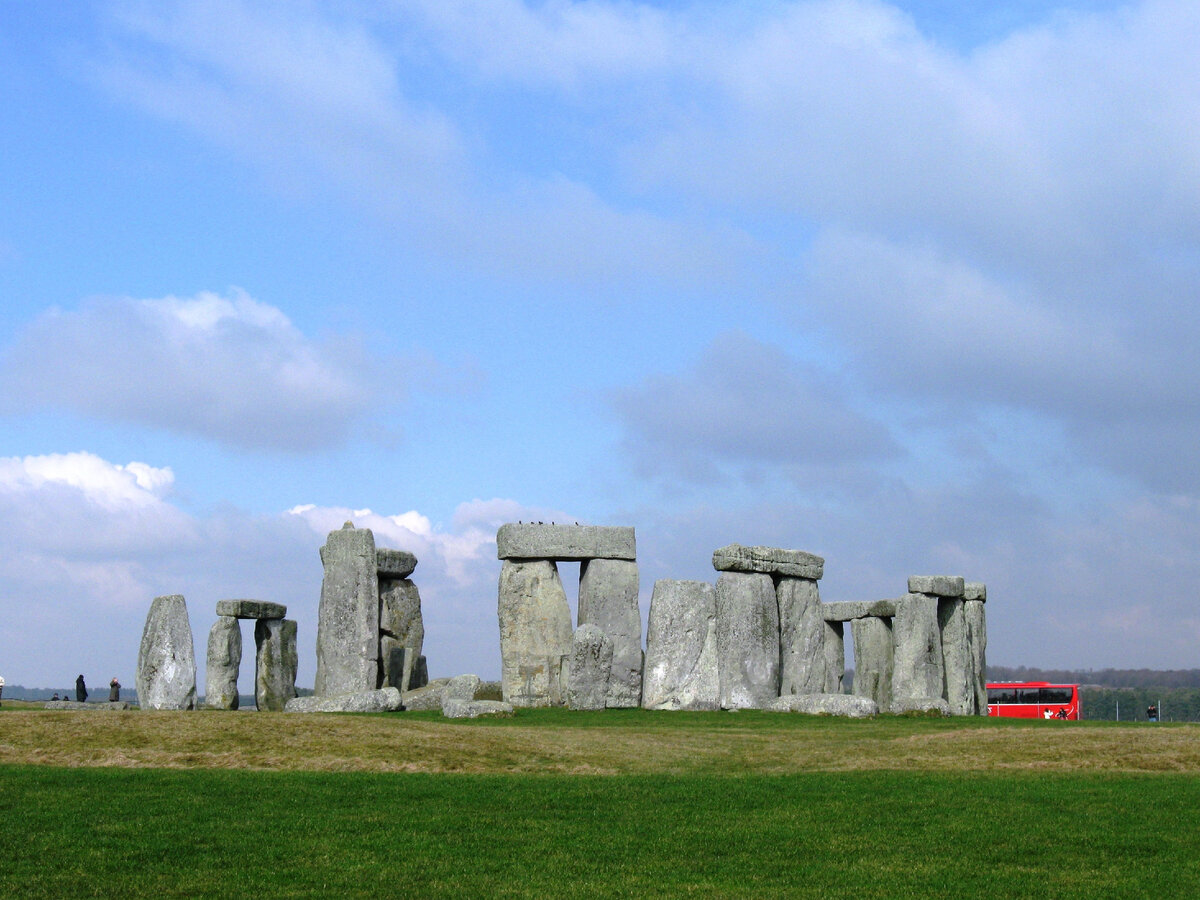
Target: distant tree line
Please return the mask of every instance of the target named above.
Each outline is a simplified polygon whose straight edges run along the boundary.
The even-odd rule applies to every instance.
[[[1186,688],[1200,689],[1200,669],[1168,670],[1136,669],[1048,669],[1024,666],[1012,667],[989,665],[987,669],[989,681],[1043,681],[1111,688],[1156,688],[1163,689]]]

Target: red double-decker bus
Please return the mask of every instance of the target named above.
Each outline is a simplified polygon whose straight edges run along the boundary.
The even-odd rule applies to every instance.
[[[987,684],[988,716],[1053,719],[1058,720],[1077,720],[1081,718],[1081,707],[1077,684],[1053,684],[1046,682],[1002,682]]]

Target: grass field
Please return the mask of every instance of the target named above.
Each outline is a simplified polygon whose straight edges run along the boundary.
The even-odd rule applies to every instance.
[[[10,896],[563,896],[1009,896],[1182,897],[1200,894],[1200,727],[893,718],[850,720],[774,714],[526,711],[509,720],[451,723],[432,713],[373,716],[297,716],[215,713],[75,713],[12,709],[6,702],[0,717],[0,890]]]

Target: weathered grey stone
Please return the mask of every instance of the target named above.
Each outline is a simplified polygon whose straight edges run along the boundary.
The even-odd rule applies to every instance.
[[[409,577],[416,568],[417,562],[415,555],[408,551],[376,547],[376,565],[378,574],[381,579],[400,579]]]
[[[415,660],[413,668],[412,676],[410,680],[410,689],[421,687],[429,682],[427,663],[427,658],[423,655],[418,655]]]
[[[779,661],[780,633],[778,607],[771,575],[727,571],[721,574],[716,585],[716,621],[721,707],[727,709],[759,708],[779,696]]]
[[[286,703],[284,711],[289,713],[306,712],[378,712],[397,711],[403,708],[402,698],[398,689],[386,687],[381,689],[320,697],[313,696],[293,698]]]
[[[76,711],[119,711],[132,709],[132,705],[128,702],[123,701],[109,702],[97,702],[93,703],[72,701],[48,701],[43,705],[45,709]]]
[[[897,601],[896,615],[893,620],[894,656],[892,689],[893,703],[940,696],[943,689],[944,675],[938,619],[938,598],[921,593],[909,593]]]
[[[894,714],[916,713],[929,714],[938,714],[947,717],[950,713],[949,706],[945,699],[940,697],[894,698],[888,711]]]
[[[648,709],[697,710],[714,710],[720,707],[716,628],[716,600],[713,586],[704,582],[661,579],[654,584],[649,613],[642,705]]]
[[[982,600],[965,600],[964,605],[964,618],[966,623],[973,690],[975,695],[975,710],[977,715],[987,715],[986,662],[986,606]]]
[[[285,605],[271,602],[247,599],[218,600],[216,607],[216,615],[245,619],[283,619],[286,615],[288,609]]]
[[[889,618],[895,616],[895,601],[890,599],[871,601],[840,601],[823,604],[822,612],[826,621],[849,621],[869,616]]]
[[[424,631],[420,597],[417,586],[407,578],[387,578],[380,576],[379,581],[379,592],[380,608],[379,619],[381,684],[396,686],[404,690],[419,685],[411,683],[411,675],[423,648]],[[406,681],[403,673],[393,673],[392,666],[396,659],[395,650],[409,647],[413,653],[408,671],[409,677]]]
[[[473,674],[466,674],[452,677],[446,682],[442,692],[442,701],[443,705],[450,700],[462,700],[469,701],[477,699],[477,694],[482,683],[480,678]]]
[[[747,547],[734,543],[718,549],[713,554],[713,567],[719,571],[767,574],[796,577],[811,580],[820,580],[823,575],[824,558],[802,551],[758,546]]]
[[[827,621],[824,639],[824,652],[826,667],[826,676],[825,693],[841,694],[843,690],[843,683],[845,671],[844,623],[840,621]]]
[[[572,633],[570,611],[555,563],[548,560],[515,561],[506,559],[502,566],[499,583],[498,612],[501,649],[502,680],[505,701],[523,707],[563,705],[565,692],[565,673],[562,668],[572,652]]]
[[[595,559],[581,563],[578,602],[578,625],[592,624],[600,628],[611,642],[613,650],[611,672],[608,682],[606,705],[611,708],[635,708],[641,705],[643,662],[641,619],[639,605],[639,579],[637,563],[629,560]]]
[[[822,694],[826,690],[827,671],[824,650],[825,625],[817,583],[813,580],[783,577],[776,587],[780,625],[780,695]]]
[[[598,558],[636,560],[635,532],[633,527],[619,527],[541,524],[518,524],[510,523],[501,526],[497,534],[497,555],[499,559],[544,559],[562,561],[580,561]]]
[[[155,597],[146,619],[138,656],[136,682],[139,704],[142,709],[194,709],[196,700],[196,667],[192,633],[184,597],[180,595]]]
[[[255,625],[256,657],[256,680],[255,685],[256,703],[258,711],[282,711],[290,700],[296,697],[295,683],[298,664],[297,639],[297,624],[294,620],[278,619],[259,619]]]
[[[391,646],[385,664],[385,686],[395,687],[403,692],[416,689],[425,685],[428,679],[423,656],[418,656],[412,648]]]
[[[956,598],[944,598],[939,601],[938,612],[941,635],[944,686],[942,693],[947,702],[951,715],[974,715],[976,711],[976,698],[968,631],[965,618],[964,601]]]
[[[819,715],[831,715],[861,718],[875,715],[880,711],[875,701],[865,697],[836,693],[818,693],[814,694],[782,696],[768,703],[764,708],[771,711],[800,713]]]
[[[502,683],[499,681],[483,681],[477,690],[474,699],[479,700],[502,700]]]
[[[982,602],[986,602],[986,584],[979,582],[965,582],[964,585],[963,599],[969,601],[973,600]]]
[[[480,700],[450,700],[443,704],[442,711],[444,718],[512,717],[514,713],[513,705],[502,701]]]
[[[378,687],[381,668],[379,630],[380,608],[374,537],[370,529],[356,529],[348,521],[342,529],[331,532],[321,550],[324,572],[318,618],[317,643],[317,662],[314,691],[317,697],[362,693]]]
[[[415,711],[440,710],[442,706],[442,697],[445,686],[449,682],[449,678],[438,678],[419,688],[404,692],[402,696],[403,704],[406,710]]]
[[[239,697],[237,681],[242,655],[242,637],[238,618],[221,614],[213,625],[208,638],[206,664],[205,705],[211,709],[236,710],[239,704]]]
[[[854,649],[854,671],[853,694],[871,699],[882,709],[887,709],[892,699],[893,633],[888,620],[880,617],[865,617],[852,620],[851,627]]]
[[[921,593],[943,597],[963,597],[965,582],[963,577],[958,576],[935,575],[931,576],[913,576],[908,577],[908,592],[913,593]]]
[[[593,710],[605,708],[610,673],[613,660],[613,643],[600,627],[592,624],[583,624],[576,630],[573,637],[572,652],[567,683],[566,701],[569,708],[579,710]]]

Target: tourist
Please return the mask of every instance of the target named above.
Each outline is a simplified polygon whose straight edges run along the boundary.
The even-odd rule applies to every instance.
[[[85,683],[84,675],[80,674],[77,678],[75,684],[76,701],[80,703],[85,703],[87,699],[88,694]]]
[[[119,700],[120,688],[121,686],[116,676],[114,676],[110,682],[109,702],[118,702]]]
[[[5,682],[3,676],[0,676],[0,698],[2,698],[2,693]]]
[[[55,692],[51,698],[51,702],[58,702],[60,698],[57,692]]]

